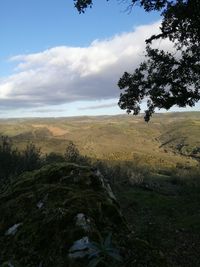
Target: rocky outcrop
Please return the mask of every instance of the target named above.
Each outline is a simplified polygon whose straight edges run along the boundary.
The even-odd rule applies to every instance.
[[[126,224],[115,199],[100,173],[88,167],[84,167],[73,164],[56,164],[47,166],[38,171],[26,173],[21,176],[4,192],[0,198],[0,236],[0,259],[1,263],[6,262],[15,266],[69,266],[73,266],[73,262],[76,261],[75,266],[85,266],[86,257],[90,252],[87,244],[93,241],[98,241],[101,237],[106,236],[109,232],[116,233],[126,231]]]
[[[0,199],[0,266],[27,267],[49,267],[86,266],[90,263],[91,255],[98,257],[100,254],[99,250],[95,255],[95,244],[101,243],[107,236],[112,234],[112,247],[117,248],[115,258],[119,257],[129,261],[128,266],[138,266],[130,262],[137,262],[135,255],[134,261],[129,259],[128,254],[133,252],[137,255],[133,242],[130,237],[130,232],[120,210],[112,191],[99,172],[90,168],[73,164],[62,163],[58,164],[48,165],[37,171],[25,173],[19,177],[1,194]],[[139,249],[142,260],[146,257],[147,246],[139,242],[143,250]],[[112,263],[108,259],[108,264],[110,267]],[[163,266],[159,265],[143,265],[146,266]],[[100,262],[99,266],[107,266]]]

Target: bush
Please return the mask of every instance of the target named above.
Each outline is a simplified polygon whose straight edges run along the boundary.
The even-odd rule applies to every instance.
[[[64,154],[64,159],[68,162],[73,163],[77,163],[81,164],[86,165],[90,164],[90,161],[88,157],[84,156],[81,155],[76,145],[71,141],[69,141],[69,143]]]
[[[67,162],[72,162],[74,163],[79,161],[80,155],[79,151],[75,144],[71,141],[69,141],[69,143],[67,147],[65,152],[64,157]]]
[[[0,180],[4,180],[8,178],[11,174],[15,174],[18,173],[19,163],[20,159],[20,155],[19,151],[15,148],[13,148],[13,145],[11,140],[6,136],[1,136],[0,147]]]
[[[40,148],[38,148],[33,144],[28,144],[25,150],[21,152],[16,148],[13,145],[12,141],[9,137],[5,136],[1,136],[0,145],[0,186],[3,186],[9,183],[13,176],[17,176],[25,171],[31,171],[40,168],[43,164],[44,166],[44,162],[41,157]]]
[[[41,153],[40,148],[38,148],[32,143],[31,143],[27,145],[24,151],[22,151],[22,172],[25,171],[31,171],[40,168],[43,164],[42,165]]]
[[[54,163],[64,162],[65,160],[64,156],[62,154],[54,153],[56,152],[51,152],[51,153],[46,155],[45,158],[45,164],[49,164]]]

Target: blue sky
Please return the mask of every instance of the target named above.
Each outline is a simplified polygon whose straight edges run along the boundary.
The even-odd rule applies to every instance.
[[[134,8],[130,14],[126,9],[127,5],[126,1],[106,0],[96,0],[92,9],[88,9],[85,14],[80,15],[74,7],[73,0],[1,0],[0,9],[0,34],[1,38],[0,61],[0,117],[46,116],[97,115],[123,113],[117,106],[119,91],[117,81],[125,70],[132,71],[143,58],[143,51],[145,46],[144,39],[159,29],[159,16],[156,12],[146,14],[139,6]],[[164,44],[168,48],[168,43]]]
[[[20,54],[36,53],[52,47],[65,45],[70,46],[87,46],[93,41],[97,39],[104,39],[123,32],[129,32],[136,26],[143,24],[147,24],[159,19],[159,15],[154,12],[147,15],[141,8],[136,7],[131,13],[126,11],[127,5],[116,0],[111,0],[109,3],[104,0],[95,0],[92,9],[88,9],[86,13],[80,15],[74,7],[73,0],[24,0],[1,0],[0,19],[0,28],[1,44],[0,55],[1,63],[0,76],[12,73],[13,64],[5,62],[11,57]]]

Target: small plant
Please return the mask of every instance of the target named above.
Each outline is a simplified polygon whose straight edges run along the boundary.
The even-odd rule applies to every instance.
[[[71,141],[69,141],[69,143],[65,151],[64,156],[65,161],[72,163],[76,163],[81,164],[88,165],[90,161],[88,157],[86,156],[81,155],[80,152],[75,144]]]
[[[89,245],[89,249],[91,249],[91,252],[88,257],[89,258],[89,262],[88,267],[95,267],[99,265],[100,264],[103,266],[111,266],[111,262],[116,263],[116,261],[121,262],[123,261],[122,257],[120,255],[119,250],[113,247],[112,242],[112,233],[109,233],[105,240],[101,240],[100,243],[95,242],[91,242]],[[116,266],[116,265],[117,264],[113,265]]]

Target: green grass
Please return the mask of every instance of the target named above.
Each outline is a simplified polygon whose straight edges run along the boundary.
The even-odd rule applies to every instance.
[[[195,184],[189,184],[189,181],[183,179],[176,183],[173,183],[173,177],[153,176],[146,180],[143,185],[130,187],[130,185],[121,184],[115,187],[115,192],[121,204],[122,209],[135,234],[137,237],[148,241],[152,246],[161,250],[167,259],[169,266],[174,267],[196,267],[200,266],[200,261],[199,257],[200,251],[200,196],[200,186],[199,184],[200,177],[195,177],[199,181]],[[153,181],[154,186],[151,185]],[[148,187],[144,185],[149,185]]]

